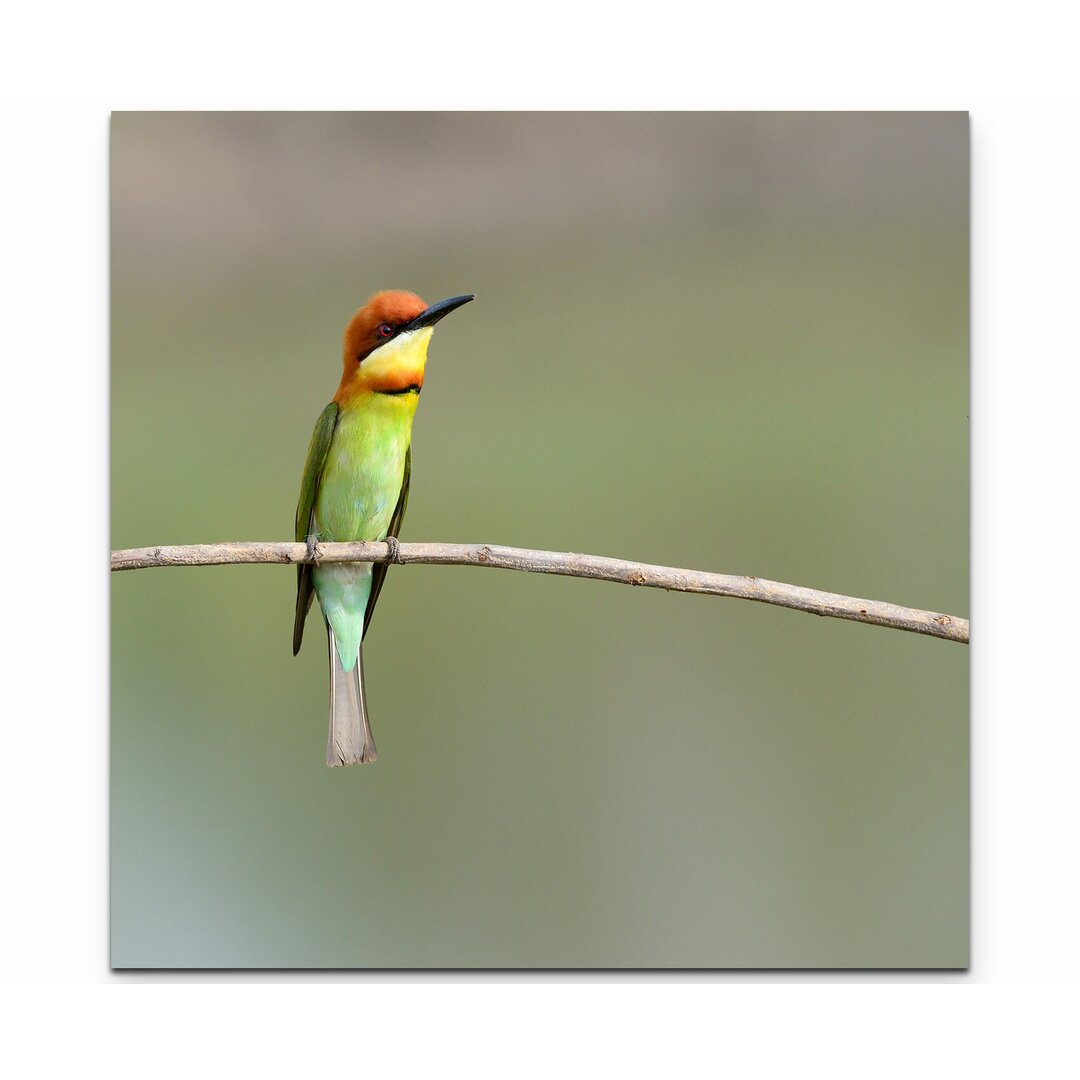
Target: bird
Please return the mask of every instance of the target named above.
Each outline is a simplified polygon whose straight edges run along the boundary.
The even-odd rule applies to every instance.
[[[412,425],[423,383],[428,347],[435,325],[448,314],[475,298],[473,294],[458,295],[429,306],[412,292],[392,290],[375,293],[352,317],[343,333],[342,373],[337,392],[318,418],[308,448],[296,511],[295,539],[306,544],[310,561],[299,565],[293,638],[293,656],[300,651],[305,621],[314,597],[318,599],[326,628],[330,671],[330,710],[326,760],[330,767],[375,762],[377,755],[367,709],[361,647],[386,576],[387,563],[317,563],[318,541],[397,541],[407,506],[410,486]]]

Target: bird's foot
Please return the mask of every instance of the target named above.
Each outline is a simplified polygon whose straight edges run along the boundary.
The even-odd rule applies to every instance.
[[[318,550],[318,540],[316,534],[310,534],[306,537],[307,557],[308,561],[314,565],[319,565],[321,561]]]
[[[384,542],[388,545],[388,563],[401,563],[399,541],[396,537],[389,535],[384,538]]]

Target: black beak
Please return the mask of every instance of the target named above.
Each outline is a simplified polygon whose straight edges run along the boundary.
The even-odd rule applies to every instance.
[[[405,333],[435,325],[446,315],[474,299],[474,293],[450,298],[439,302],[432,305],[411,321],[400,328],[400,333]]]

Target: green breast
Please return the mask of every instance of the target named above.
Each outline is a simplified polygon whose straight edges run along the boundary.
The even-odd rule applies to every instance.
[[[388,396],[384,401],[375,396],[361,407],[342,409],[324,467],[315,504],[315,518],[320,539],[331,541],[377,540],[385,537],[401,490],[406,452],[409,446],[415,403]]]

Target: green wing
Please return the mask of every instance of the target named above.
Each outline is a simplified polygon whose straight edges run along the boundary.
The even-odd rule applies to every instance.
[[[305,541],[311,528],[314,504],[322,471],[337,423],[339,409],[337,404],[332,402],[320,414],[309,445],[296,512],[295,527],[295,538],[297,542]],[[297,593],[293,637],[293,655],[298,654],[301,645],[305,620],[313,599],[312,568],[311,564],[299,564],[297,568]]]
[[[411,474],[411,445],[406,451],[402,485],[388,531],[389,536],[398,537],[407,506]],[[389,563],[377,563],[373,564],[372,585],[366,610],[363,633],[366,635],[373,611],[385,578]]]

